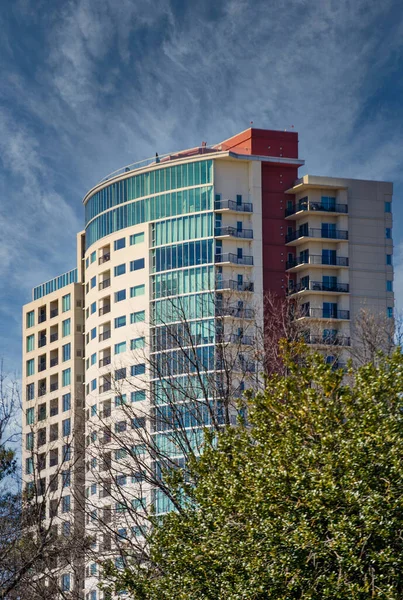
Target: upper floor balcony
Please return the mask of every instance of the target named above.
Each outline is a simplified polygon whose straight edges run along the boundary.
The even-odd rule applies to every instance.
[[[218,279],[216,282],[216,290],[220,290],[225,291],[225,290],[239,292],[254,292],[254,286],[253,282],[248,282],[233,280],[224,280]]]
[[[338,333],[334,334],[329,334],[315,335],[309,334],[302,336],[303,341],[308,344],[313,345],[323,345],[327,346],[331,345],[336,346],[345,346],[349,347],[351,345],[351,341],[350,337],[341,335]]]
[[[228,199],[221,200],[215,200],[214,207],[216,211],[236,212],[247,213],[253,213],[253,203],[248,203],[240,202]]]
[[[287,261],[286,265],[286,269],[289,270],[293,269],[297,270],[297,268],[303,265],[335,267],[349,267],[349,261],[348,257],[343,257],[333,256],[328,254],[316,255],[309,255],[305,254],[288,261]]]
[[[292,294],[303,292],[317,292],[338,293],[336,294],[345,293],[349,293],[349,283],[342,283],[334,282],[330,283],[315,281],[308,281],[306,282],[302,281],[294,286],[290,286],[288,293],[291,295]]]
[[[331,309],[313,308],[306,308],[302,307],[301,314],[300,312],[299,318],[308,318],[317,319],[334,320],[332,319],[349,320],[350,318],[350,311],[348,310]]]
[[[254,318],[255,314],[254,310],[250,308],[245,308],[242,306],[238,306],[216,306],[216,316],[221,318],[225,317],[229,317],[233,318],[250,320]]]
[[[215,227],[214,234],[216,238],[234,237],[238,239],[244,239],[248,240],[253,239],[253,229],[241,229],[237,227],[229,226],[224,226],[222,227]]]
[[[348,231],[328,227],[316,228],[300,227],[299,229],[286,235],[286,245],[297,245],[306,240],[303,238],[310,238],[318,240],[316,241],[329,240],[348,240]]]
[[[229,263],[238,265],[243,266],[253,266],[253,256],[239,256],[234,253],[220,253],[215,255],[215,263]]]
[[[348,214],[348,205],[334,202],[312,202],[305,198],[299,201],[291,207],[288,207],[285,211],[285,217],[296,219],[299,213],[302,215],[307,212],[313,212],[321,214],[321,213],[326,214],[331,213],[335,215],[340,214]]]

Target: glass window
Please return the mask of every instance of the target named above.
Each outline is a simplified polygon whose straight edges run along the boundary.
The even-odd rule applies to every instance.
[[[62,504],[61,502],[62,508],[62,513],[65,513],[70,511],[71,503],[71,499],[70,495],[68,495],[62,497]]]
[[[64,337],[71,334],[71,320],[70,318],[63,321],[62,322],[62,337]]]
[[[70,435],[71,431],[71,422],[70,418],[69,418],[62,421],[62,432],[63,436],[67,436]]]
[[[63,462],[66,462],[70,460],[71,458],[71,448],[69,444],[66,444],[62,446],[62,458]]]
[[[115,396],[114,400],[116,408],[118,406],[124,405],[127,403],[127,399],[126,394],[123,394],[119,396]]]
[[[87,270],[89,266],[89,257],[87,257],[85,262],[86,268]]]
[[[386,228],[385,231],[385,238],[387,239],[391,239],[392,237],[392,229],[390,228]]]
[[[386,254],[386,265],[392,265],[392,254]]]
[[[132,376],[136,376],[145,374],[145,364],[143,363],[141,364],[139,364],[131,366],[131,374]]]
[[[130,314],[130,322],[131,324],[139,322],[144,322],[145,320],[145,312],[143,309],[142,311],[138,311]]]
[[[97,412],[97,405],[95,404],[91,406],[91,417],[96,416]]]
[[[115,354],[119,354],[126,351],[126,341],[115,344],[114,352]]]
[[[385,213],[391,213],[391,202],[387,201],[384,203],[384,207]]]
[[[34,315],[34,311],[31,311],[26,314],[26,327],[28,328],[34,326],[35,320]]]
[[[122,327],[126,325],[126,316],[122,316],[115,318],[114,322],[115,328],[117,328]]]
[[[386,283],[386,291],[389,292],[393,292],[393,281],[389,280],[387,280]]]
[[[62,346],[62,360],[63,362],[67,361],[71,359],[71,343],[69,343]]]
[[[29,401],[34,399],[35,393],[35,384],[33,383],[29,383],[31,384],[27,384],[26,389],[26,400]]]
[[[62,471],[62,488],[70,487],[71,483],[71,475],[70,470],[64,470],[66,471]]]
[[[65,312],[70,310],[71,308],[71,294],[67,294],[62,297],[62,312]]]
[[[93,302],[91,305],[91,314],[94,314],[96,311],[96,302]]]
[[[35,412],[33,406],[32,408],[28,408],[26,411],[26,425],[33,425],[34,423]]]
[[[97,364],[96,363],[96,353],[93,353],[91,356],[91,365]]]
[[[131,350],[140,349],[144,348],[145,344],[145,338],[143,337],[138,338],[132,339],[130,344],[131,346]]]
[[[25,468],[26,475],[27,474],[33,474],[33,466],[34,466],[32,457],[26,459]]]
[[[61,578],[61,591],[70,591],[70,574],[63,574]]]
[[[95,262],[96,258],[96,251],[93,251],[90,256],[90,261],[91,263]]]
[[[63,412],[70,410],[71,406],[71,394],[69,393],[62,395],[62,408]]]
[[[143,269],[145,266],[145,259],[143,258],[139,259],[137,259],[130,262],[130,271],[134,271],[136,270]]]
[[[393,307],[387,307],[387,317],[389,318],[393,318]]]
[[[62,371],[62,387],[66,386],[71,384],[71,369],[69,368]]]
[[[115,302],[117,302],[122,301],[126,299],[126,291],[125,289],[123,290],[119,290],[119,291],[115,293]]]
[[[35,363],[34,359],[29,359],[31,360],[26,361],[26,374],[27,376],[31,376],[35,374]]]
[[[114,241],[114,249],[115,251],[120,249],[125,248],[125,238],[121,238],[119,239]]]
[[[115,371],[115,380],[120,380],[125,378],[126,376],[126,368],[121,368],[116,370]]]
[[[29,352],[34,350],[35,348],[35,336],[33,335],[29,335],[31,336],[27,336],[26,341],[26,351]]]
[[[96,389],[97,385],[97,380],[95,379],[94,378],[91,382],[91,391],[94,391]]]
[[[95,287],[96,285],[96,276],[92,277],[90,281],[90,285],[91,289]]]
[[[126,265],[124,264],[120,264],[122,265],[115,266],[114,269],[114,273],[115,277],[118,276],[125,274],[126,270]]]
[[[90,334],[91,336],[91,340],[94,339],[95,339],[96,335],[96,327],[92,329],[91,330]]]
[[[133,392],[131,392],[131,400],[132,402],[136,402],[141,401],[146,399],[146,394],[145,390],[137,390]]]
[[[141,284],[143,285],[138,285],[130,288],[130,297],[135,297],[140,296],[145,294],[145,284]]]
[[[145,236],[144,232],[141,233],[130,235],[130,245],[133,245],[138,244],[144,242]]]

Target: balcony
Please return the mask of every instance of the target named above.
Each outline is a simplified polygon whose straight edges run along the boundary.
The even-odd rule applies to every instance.
[[[235,280],[218,280],[216,283],[216,290],[229,290],[239,292],[254,292],[254,284],[251,282],[239,282]]]
[[[235,306],[220,307],[216,306],[216,317],[229,317],[243,319],[254,319],[254,313],[253,309],[247,308],[243,308]]]
[[[55,358],[51,358],[50,361],[50,367],[53,367],[58,365],[58,359],[57,357]]]
[[[40,348],[46,345],[46,336],[43,337],[38,340],[38,348]]]
[[[326,257],[319,255],[310,255],[306,257],[297,257],[293,260],[287,261],[286,265],[286,269],[292,269],[301,265],[317,265],[322,266],[324,265],[334,267],[349,267],[349,261],[348,257],[337,257],[333,258]]]
[[[99,393],[103,393],[111,390],[111,382],[105,382],[105,383],[99,386]]]
[[[296,286],[289,289],[288,293],[293,294],[306,291],[322,292],[341,293],[349,293],[349,284],[345,283],[326,284],[326,283],[314,281],[310,281],[306,283],[299,282]]]
[[[249,336],[232,333],[227,334],[221,333],[217,333],[217,343],[227,343],[252,346],[256,340],[253,336]]]
[[[54,317],[58,316],[59,312],[58,314],[58,308],[57,308],[50,310],[50,318],[54,318]]]
[[[101,367],[109,365],[111,362],[111,356],[107,356],[99,360],[99,367]]]
[[[350,320],[350,310],[325,310],[318,308],[310,308],[308,309],[302,309],[301,313],[299,318],[327,319],[331,319]]]
[[[100,265],[110,260],[110,253],[106,253],[100,257],[99,258],[99,265]]]
[[[110,305],[105,305],[99,309],[99,316],[101,316],[110,312],[111,308]]]
[[[320,212],[336,214],[348,214],[348,204],[329,204],[318,202],[309,202],[306,201],[298,203],[294,206],[285,210],[285,218],[295,214],[299,212]]]
[[[42,322],[46,321],[46,313],[41,313],[43,314],[39,314],[38,319],[38,323],[42,323]]]
[[[251,213],[253,212],[253,207],[252,203],[238,203],[232,200],[227,199],[225,200],[216,200],[214,205],[215,211],[219,211],[223,210],[236,212]]]
[[[227,253],[223,254],[215,254],[215,263],[228,263],[235,264],[243,266],[253,266],[253,256],[246,256],[238,257],[238,255],[234,253]]]
[[[333,335],[307,335],[302,337],[303,341],[308,344],[320,345],[324,345],[329,346],[327,345],[338,346],[350,346],[351,342],[350,337],[345,336]]]
[[[286,244],[289,244],[303,238],[307,237],[319,239],[325,239],[348,240],[348,231],[342,230],[332,230],[316,228],[310,228],[308,229],[302,229],[291,233],[286,236]]]
[[[249,229],[238,229],[235,227],[229,226],[224,227],[216,227],[214,231],[215,237],[234,237],[238,239],[253,239],[253,230]]]
[[[52,392],[57,390],[58,388],[58,382],[54,382],[50,384],[50,391]]]
[[[54,342],[58,340],[58,333],[54,333],[50,335],[50,343]]]
[[[45,395],[46,393],[46,385],[40,385],[38,388],[38,395],[39,397]]]
[[[110,286],[111,282],[110,278],[108,278],[99,283],[99,290],[102,290]]]
[[[106,330],[108,331],[105,331],[100,334],[99,335],[99,340],[100,342],[108,339],[111,337],[111,330]]]
[[[38,372],[42,372],[42,371],[46,370],[46,362],[38,364]]]

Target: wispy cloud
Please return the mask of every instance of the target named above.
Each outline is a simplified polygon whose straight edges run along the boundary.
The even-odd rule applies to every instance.
[[[0,101],[1,232],[0,273],[7,286],[3,286],[1,302],[7,315],[28,299],[29,288],[69,268],[74,260],[74,234],[82,225],[81,197],[97,180],[117,167],[153,154],[195,145],[204,139],[213,144],[250,125],[283,129],[293,126],[300,135],[300,155],[307,160],[308,172],[394,180],[397,198],[403,189],[400,164],[402,109],[396,101],[396,92],[401,89],[399,73],[403,48],[403,17],[398,0],[338,0],[289,0],[230,0],[197,2],[121,0],[78,0],[31,3],[19,0],[1,14],[2,35],[0,42],[0,65],[3,74]],[[15,330],[3,330],[0,355],[8,352],[11,343],[17,361]],[[397,226],[403,216],[399,207],[394,214]]]

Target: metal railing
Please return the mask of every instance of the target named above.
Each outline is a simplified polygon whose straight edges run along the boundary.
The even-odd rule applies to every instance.
[[[291,261],[287,261],[286,266],[287,269],[290,269],[296,266],[307,264],[314,264],[321,265],[334,266],[349,267],[349,261],[348,257],[338,257],[332,258],[326,257],[319,255],[310,255],[306,257],[297,257]]]
[[[108,278],[99,283],[99,290],[102,290],[110,286],[110,282],[111,282],[110,278]]]
[[[58,308],[57,308],[50,310],[50,318],[54,318],[54,317],[58,316],[59,312],[58,314]]]
[[[110,364],[111,362],[111,356],[107,356],[99,360],[99,367],[106,366]]]
[[[45,321],[46,319],[46,313],[45,313],[38,315],[38,323],[41,323]]]
[[[110,391],[111,389],[111,382],[105,382],[105,383],[99,386],[99,393],[104,393],[102,392]]]
[[[58,358],[53,358],[51,359],[50,360],[50,367],[54,367],[54,366],[58,365]]]
[[[302,308],[300,315],[300,317],[316,318],[329,319],[339,319],[348,320],[350,317],[350,310],[325,310],[318,308],[314,308],[304,309]]]
[[[348,212],[348,204],[339,204],[327,205],[323,203],[319,202],[304,202],[302,203],[297,203],[294,207],[285,209],[285,215],[286,217],[301,211],[320,211],[325,212],[347,214]]]
[[[99,316],[101,316],[110,312],[111,308],[110,305],[105,305],[99,309]]]
[[[218,333],[217,336],[217,343],[228,343],[244,345],[253,345],[255,340],[253,336],[239,335],[235,333],[223,334]]]
[[[43,337],[38,340],[38,347],[40,348],[46,345],[46,337]]]
[[[254,292],[254,284],[251,282],[243,282],[241,283],[235,280],[217,280],[216,285],[216,290],[227,290],[227,289],[239,292]]]
[[[56,391],[58,388],[58,382],[55,382],[50,384],[50,389],[51,393],[52,391]]]
[[[56,332],[57,333],[50,334],[50,341],[51,343],[58,340],[58,333]]]
[[[240,257],[234,253],[226,253],[222,254],[215,254],[215,263],[223,263],[227,262],[239,265],[248,266],[253,266],[253,256],[244,256]]]
[[[216,317],[223,317],[227,316],[236,318],[247,319],[254,319],[254,313],[253,309],[247,308],[243,308],[235,306],[231,306],[223,307],[216,306]]]
[[[46,370],[46,363],[40,363],[38,366],[38,372],[42,372],[42,371]]]
[[[100,265],[110,260],[110,253],[106,253],[99,257],[98,263],[99,261],[99,265]]]
[[[345,346],[350,346],[351,342],[350,337],[345,336],[333,335],[307,335],[302,338],[305,343],[310,344],[324,345]]]
[[[100,334],[99,335],[99,341],[103,341],[110,338],[111,336],[111,330],[106,330],[108,331],[105,331]]]
[[[301,282],[294,286],[289,288],[289,294],[291,294],[302,291],[317,291],[326,292],[349,293],[349,284],[345,283],[340,283],[328,284],[321,282],[314,281],[310,281],[307,283],[303,283]]]
[[[221,210],[228,209],[234,211],[240,212],[244,212],[253,213],[253,203],[240,203],[240,204],[232,200],[226,199],[224,200],[216,200],[214,206],[215,210]]]
[[[222,227],[216,227],[213,234],[217,237],[222,236],[230,236],[242,239],[253,239],[253,230],[249,229],[244,229],[240,230],[235,227],[231,226],[226,226]]]
[[[286,244],[302,237],[306,237],[330,239],[348,240],[348,231],[342,230],[328,230],[317,228],[310,228],[306,230],[302,229],[291,233],[286,235]]]

